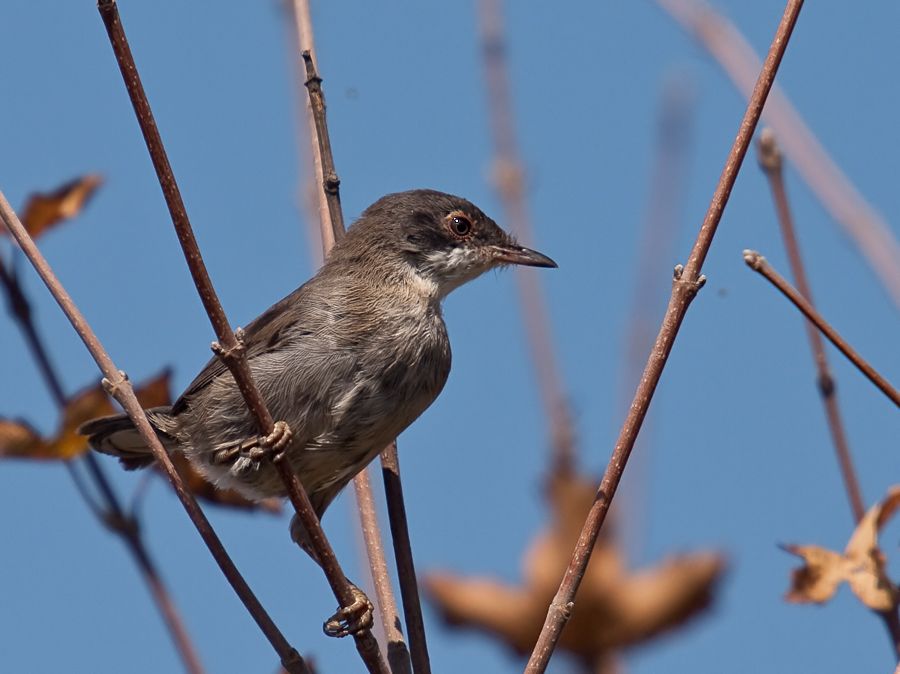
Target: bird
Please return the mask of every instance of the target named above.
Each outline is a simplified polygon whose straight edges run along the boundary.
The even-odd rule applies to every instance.
[[[441,303],[450,292],[489,270],[511,265],[556,268],[551,258],[521,245],[467,199],[433,190],[419,189],[385,195],[367,208],[333,247],[317,274],[239,331],[253,378],[274,419],[280,420],[272,437],[262,437],[230,372],[217,356],[211,359],[173,405],[145,410],[150,423],[167,452],[179,452],[208,480],[220,488],[232,488],[253,500],[286,496],[285,486],[274,465],[265,457],[275,444],[305,488],[319,519],[343,487],[434,402],[446,384],[451,365],[451,349]],[[90,420],[79,428],[93,450],[118,457],[126,469],[134,469],[153,464],[153,455],[126,414]],[[292,537],[315,559],[298,519],[292,525]]]

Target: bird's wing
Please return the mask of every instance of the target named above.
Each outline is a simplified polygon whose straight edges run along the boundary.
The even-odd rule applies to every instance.
[[[295,334],[302,331],[302,326],[310,312],[305,301],[307,283],[300,287],[271,307],[244,328],[244,343],[248,362],[254,358],[271,351],[278,346],[286,328],[295,328]],[[173,405],[172,414],[178,414],[188,407],[189,399],[210,384],[227,370],[226,365],[218,356],[213,356]],[[291,312],[285,312],[290,306]]]

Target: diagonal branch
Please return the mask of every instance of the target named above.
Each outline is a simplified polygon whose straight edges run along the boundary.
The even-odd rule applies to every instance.
[[[186,669],[190,674],[203,674],[204,669],[178,610],[147,548],[138,522],[133,513],[126,513],[96,457],[89,453],[83,457],[97,492],[101,495],[104,504],[95,503],[72,461],[65,461],[65,465],[79,492],[90,510],[109,531],[121,538],[139,567],[143,580],[148,587]],[[59,375],[51,363],[46,347],[33,321],[30,302],[24,293],[16,275],[0,259],[0,281],[9,302],[11,312],[21,331],[46,384],[60,412],[66,407],[67,399]]]
[[[795,305],[848,359],[858,369],[896,405],[900,407],[900,393],[846,342],[837,332],[816,310],[809,301],[805,298],[776,271],[760,253],[750,250],[745,250],[743,256],[746,263],[750,268],[759,273],[771,283]]]
[[[575,596],[588,563],[598,535],[610,506],[682,322],[692,300],[705,281],[700,273],[751,140],[799,14],[804,0],[789,0],[752,94],[700,230],[685,266],[678,265],[675,270],[672,292],[664,318],[634,398],[575,548],[572,558],[550,607],[542,630],[525,670],[526,674],[539,674],[545,671],[563,628],[571,615]]]
[[[223,573],[279,655],[283,666],[291,674],[309,674],[309,669],[299,653],[289,644],[260,603],[239,572],[193,496],[187,489],[149,422],[134,393],[132,386],[123,372],[118,370],[81,313],[59,281],[1,192],[0,193],[0,217],[18,243],[88,349],[104,376],[104,385],[108,393],[120,403],[171,482],[178,497]]]
[[[416,674],[430,674],[430,665],[416,578],[400,477],[397,445],[395,441],[382,450],[381,459],[389,521],[398,571],[398,577],[410,643],[410,654],[399,628],[399,616],[387,569],[381,534],[372,505],[374,500],[366,468],[353,482],[362,526],[391,666],[397,672],[407,672],[411,664]],[[333,244],[344,235],[345,229],[339,194],[340,181],[336,171],[327,124],[325,99],[313,52],[313,30],[308,0],[294,0],[294,9],[308,95],[310,137],[316,177],[320,179],[327,212],[320,208],[320,224],[323,249],[326,258]]]
[[[846,436],[837,396],[836,384],[831,371],[820,332],[808,322],[804,322],[810,347],[817,370],[817,384],[825,410],[827,421],[854,518],[858,523],[865,514],[865,506]],[[781,153],[772,130],[766,127],[761,133],[758,144],[759,163],[768,179],[792,273],[800,293],[813,305],[813,298],[800,252],[783,178],[783,163]]]
[[[785,152],[809,186],[832,216],[844,229],[866,259],[894,302],[900,306],[900,246],[884,219],[864,198],[836,164],[810,130],[782,90],[777,86],[769,97],[764,116],[782,140]],[[724,70],[745,98],[749,97],[760,62],[752,47],[734,25],[704,2],[697,0],[656,0],[657,4],[698,40]]]
[[[100,0],[98,6],[165,198],[181,246],[202,302],[218,339],[214,350],[232,374],[249,409],[256,419],[262,434],[269,435],[274,430],[275,423],[252,378],[242,342],[237,339],[229,323],[206,270],[176,182],[123,29],[115,0]],[[341,606],[348,607],[354,603],[352,587],[343,572],[323,531],[307,494],[299,480],[285,460],[275,460],[274,464],[286,488],[288,494],[332,589]],[[364,630],[354,635],[357,649],[370,672],[388,672],[370,630]]]
[[[857,478],[837,398],[837,387],[829,365],[821,334],[809,321],[803,321],[817,371],[817,384],[823,404],[829,429],[853,515],[857,524],[865,514],[864,501]],[[758,142],[758,157],[761,168],[767,176],[791,270],[799,293],[814,307],[814,302],[797,240],[783,176],[783,159],[773,130],[764,128]],[[896,609],[878,612],[887,630],[895,655],[900,655],[900,623]]]

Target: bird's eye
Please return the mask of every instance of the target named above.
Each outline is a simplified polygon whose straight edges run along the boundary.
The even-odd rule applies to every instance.
[[[453,214],[449,219],[449,227],[454,234],[461,237],[469,234],[472,228],[472,223],[467,216],[460,214]]]

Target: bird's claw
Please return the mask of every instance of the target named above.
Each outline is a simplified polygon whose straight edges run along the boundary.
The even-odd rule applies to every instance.
[[[258,461],[262,459],[267,455],[270,455],[273,461],[278,461],[283,457],[283,453],[290,443],[292,438],[292,432],[286,421],[276,421],[271,432],[265,436],[261,436],[255,439],[255,444],[248,451],[248,455],[251,460]]]
[[[351,589],[353,596],[353,601],[350,605],[339,608],[337,612],[323,624],[323,631],[328,636],[341,638],[350,635],[354,635],[364,630],[371,629],[373,622],[374,607],[366,595],[357,587],[351,583]]]
[[[283,458],[284,451],[290,444],[292,437],[292,431],[285,421],[276,421],[271,432],[264,436],[258,436],[236,445],[222,449],[214,454],[213,463],[218,464],[231,463],[234,471],[243,472],[249,468],[257,468],[263,459],[270,456],[273,461],[277,461]]]
[[[279,460],[292,439],[292,432],[285,421],[276,421],[271,432],[264,436],[258,436],[241,445],[240,454],[254,462],[258,462],[269,456],[275,461]]]

